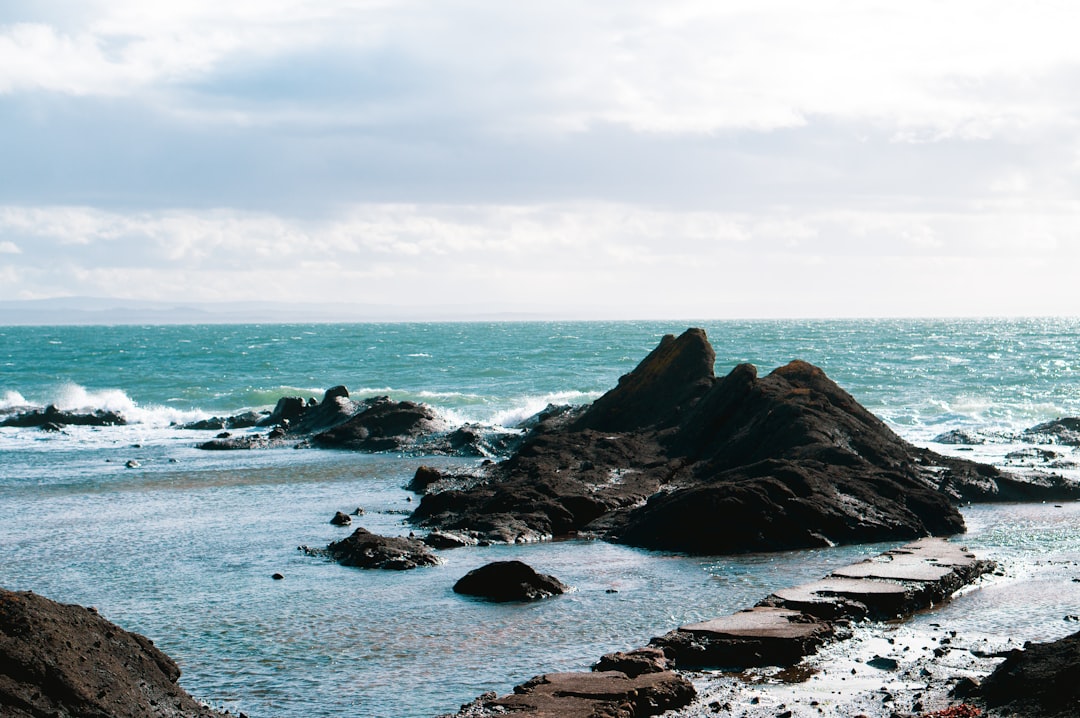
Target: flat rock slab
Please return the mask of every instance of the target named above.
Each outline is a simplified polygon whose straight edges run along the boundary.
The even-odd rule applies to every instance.
[[[757,607],[738,612],[734,614],[684,626],[680,630],[713,638],[746,638],[790,640],[802,639],[815,634],[820,630],[820,622],[801,612],[781,608]]]
[[[835,632],[832,624],[801,611],[772,607],[755,607],[727,616],[684,626],[652,640],[651,644],[662,648],[679,668],[704,667],[745,667],[771,665],[790,666],[813,652]]]
[[[902,611],[912,599],[912,589],[903,583],[883,580],[831,577],[810,583],[777,591],[765,600],[762,605],[778,606],[805,612],[826,620],[834,620],[844,618],[858,620],[865,618],[891,617]]]
[[[917,582],[940,582],[954,575],[960,575],[976,569],[981,562],[971,553],[942,539],[931,538],[921,540],[882,554],[876,558],[836,570],[830,575],[842,578],[870,578]]]
[[[536,718],[640,718],[658,715],[666,711],[683,707],[691,703],[696,695],[693,685],[686,679],[670,671],[647,673],[631,678],[620,671],[585,673],[555,673],[540,675],[515,688],[514,694],[498,698],[484,697],[463,709],[462,714],[478,718],[509,713]]]

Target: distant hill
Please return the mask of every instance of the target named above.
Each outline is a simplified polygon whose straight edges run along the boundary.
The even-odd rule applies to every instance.
[[[79,325],[276,323],[438,321],[496,321],[568,319],[573,317],[532,313],[505,306],[494,311],[487,307],[462,305],[430,306],[393,306],[339,303],[293,303],[262,301],[209,303],[203,302],[156,302],[94,297],[65,297],[37,300],[0,300],[0,325]]]

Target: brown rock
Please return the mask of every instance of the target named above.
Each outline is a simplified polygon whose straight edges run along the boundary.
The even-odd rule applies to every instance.
[[[0,714],[7,718],[26,718],[55,715],[103,718],[215,718],[220,715],[200,704],[176,684],[181,672],[175,663],[144,637],[124,630],[97,615],[95,611],[75,605],[60,604],[28,592],[12,592],[0,588]]]

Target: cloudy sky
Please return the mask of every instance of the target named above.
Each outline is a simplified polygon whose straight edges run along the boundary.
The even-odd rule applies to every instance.
[[[594,2],[461,0],[184,0],[5,0],[0,10],[0,301],[86,295],[136,300],[348,302],[411,307],[455,306],[595,317],[914,316],[1080,314],[1080,41],[1080,3],[1055,1],[691,0]]]

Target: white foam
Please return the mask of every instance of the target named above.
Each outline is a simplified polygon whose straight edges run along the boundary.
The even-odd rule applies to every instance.
[[[5,392],[0,399],[0,409],[5,409],[9,408],[26,406],[29,403],[19,392],[10,390]]]
[[[512,427],[535,415],[551,404],[559,405],[564,404],[577,405],[587,403],[598,397],[599,393],[575,391],[565,391],[561,392],[554,392],[542,395],[524,397],[518,405],[510,408],[495,412],[491,419],[492,424],[507,427]]]

